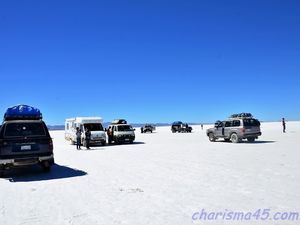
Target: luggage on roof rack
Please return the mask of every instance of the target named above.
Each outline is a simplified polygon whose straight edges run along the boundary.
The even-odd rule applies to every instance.
[[[229,117],[232,118],[246,118],[244,117],[248,118],[252,118],[253,117],[251,113],[241,113],[237,114],[233,114]]]
[[[32,119],[37,120],[42,119],[42,115],[39,109],[35,108],[31,106],[25,105],[16,105],[18,106],[14,106],[7,109],[4,115],[4,120],[19,120]]]
[[[112,121],[112,124],[127,124],[127,121],[124,119],[116,119]]]

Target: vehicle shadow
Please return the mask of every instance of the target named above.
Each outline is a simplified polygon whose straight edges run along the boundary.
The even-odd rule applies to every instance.
[[[103,151],[108,149],[106,148],[111,148],[121,146],[138,145],[145,144],[145,142],[134,142],[132,143],[127,143],[117,144],[111,143],[113,144],[107,144],[104,146],[91,146],[90,149],[87,149],[84,147],[77,151]]]
[[[239,143],[246,144],[265,144],[276,143],[276,141],[260,141],[258,140],[254,142],[243,141]]]
[[[237,144],[267,144],[276,143],[276,141],[262,141],[258,140],[254,142],[242,141],[241,141]],[[234,144],[230,141],[219,140],[221,141],[217,141],[215,142],[227,143]]]
[[[53,165],[50,172],[46,173],[43,172],[39,166],[26,167],[22,168],[18,168],[12,169],[6,172],[3,177],[11,182],[26,182],[43,181],[69,178],[88,175],[87,174],[87,172],[80,170],[56,164],[54,165]]]
[[[107,144],[106,147],[116,146],[129,145],[134,145],[145,144],[145,142],[134,141],[133,143],[127,143],[117,144],[113,143],[111,144]]]

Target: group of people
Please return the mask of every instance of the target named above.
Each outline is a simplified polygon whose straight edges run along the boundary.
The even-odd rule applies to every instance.
[[[82,132],[80,128],[78,126],[76,129],[76,146],[77,150],[81,149]],[[90,131],[87,127],[86,129],[85,134],[85,144],[87,149],[91,149],[90,148],[91,132]]]

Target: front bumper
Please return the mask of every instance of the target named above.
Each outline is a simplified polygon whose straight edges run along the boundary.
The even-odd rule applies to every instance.
[[[120,136],[116,138],[118,141],[119,142],[133,142],[135,140],[135,136]]]

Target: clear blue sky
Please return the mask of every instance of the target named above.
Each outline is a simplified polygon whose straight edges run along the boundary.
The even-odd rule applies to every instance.
[[[284,116],[288,120],[300,120],[300,1],[282,0],[237,0],[203,1],[199,0],[143,1],[59,0],[18,0],[1,0],[0,5],[0,82],[1,86],[0,115],[7,107],[21,103],[35,106],[41,109],[47,124],[63,124],[66,117],[101,115],[106,122],[116,118],[125,118],[130,122],[170,122],[177,120],[192,122],[211,122],[237,112],[251,112],[261,120],[279,120]]]

